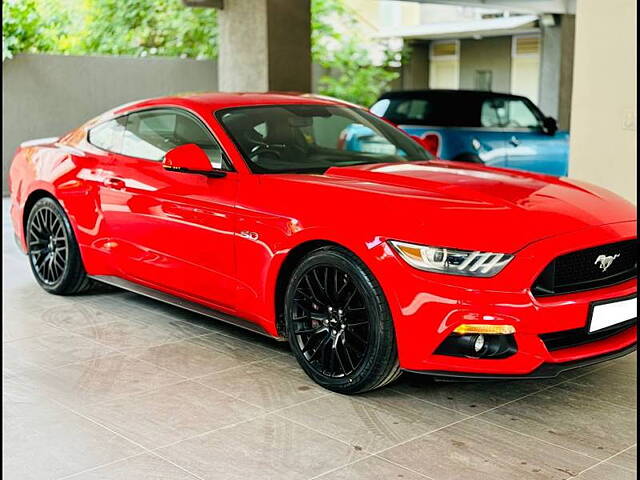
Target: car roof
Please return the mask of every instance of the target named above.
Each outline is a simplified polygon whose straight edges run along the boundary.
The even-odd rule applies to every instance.
[[[330,97],[318,95],[294,92],[268,92],[264,93],[244,92],[203,92],[199,93],[187,93],[171,96],[158,97],[129,103],[118,107],[112,110],[113,114],[117,115],[143,108],[147,108],[155,106],[180,106],[197,110],[205,109],[210,111],[214,111],[226,108],[235,107],[263,105],[290,105],[295,104],[318,105],[339,105],[364,108],[354,104]]]
[[[525,98],[525,97],[508,93],[496,92],[491,91],[471,90],[438,89],[437,89],[418,89],[414,90],[406,90],[390,91],[381,95],[379,99],[392,98],[416,98],[434,96],[455,96],[460,97],[464,96],[481,98],[494,97]]]

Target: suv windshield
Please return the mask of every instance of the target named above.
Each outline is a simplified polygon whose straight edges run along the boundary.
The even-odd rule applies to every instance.
[[[255,173],[322,173],[330,167],[377,163],[397,163],[431,159],[430,154],[406,135],[375,116],[355,108],[330,105],[276,105],[270,106],[241,107],[222,110],[215,114],[241,151],[250,169]]]

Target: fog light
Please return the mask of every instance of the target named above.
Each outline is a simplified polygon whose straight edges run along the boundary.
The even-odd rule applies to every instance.
[[[495,359],[506,358],[516,353],[517,349],[517,345],[513,334],[494,335],[476,334],[459,334],[453,333],[447,337],[434,352],[436,354],[471,358],[478,359]]]

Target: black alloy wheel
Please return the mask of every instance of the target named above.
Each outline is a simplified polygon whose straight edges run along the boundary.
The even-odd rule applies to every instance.
[[[334,377],[344,376],[353,372],[361,363],[368,349],[369,323],[364,297],[348,274],[337,267],[328,265],[320,265],[307,270],[298,283],[293,301],[293,311],[292,322],[294,326],[293,333],[302,353],[311,366],[323,375]]]
[[[37,201],[30,212],[25,229],[30,264],[34,275],[39,284],[48,292],[61,295],[78,293],[89,288],[91,283],[85,272],[71,227],[65,213],[57,202],[48,196]]]
[[[356,393],[380,387],[396,378],[400,372],[398,365],[392,321],[386,301],[377,282],[361,261],[348,251],[335,247],[324,247],[309,254],[294,271],[285,299],[285,316],[290,344],[300,364],[310,377],[326,388],[343,393]]]
[[[32,259],[32,263],[40,280],[47,285],[52,285],[59,281],[63,274],[67,263],[68,251],[68,243],[61,220],[54,210],[47,205],[37,210],[29,226],[28,236],[29,252]]]

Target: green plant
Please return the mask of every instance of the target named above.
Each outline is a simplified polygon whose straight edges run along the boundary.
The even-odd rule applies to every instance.
[[[2,61],[13,57],[16,53],[25,52],[41,52],[51,50],[54,45],[50,34],[45,27],[46,23],[39,13],[35,0],[3,0],[2,9]]]
[[[217,54],[217,18],[215,9],[195,8],[185,7],[180,0],[85,0],[85,25],[78,48],[86,53],[143,56],[151,55],[199,58],[215,58]]]
[[[402,53],[390,50],[387,46],[366,40],[359,32],[355,15],[345,5],[342,0],[312,0],[312,56],[314,61],[328,72],[320,77],[318,88],[319,93],[335,97],[363,105],[370,106],[399,74],[391,69],[393,63],[399,63]],[[378,51],[382,59],[375,63],[372,58],[371,51]]]
[[[197,58],[217,58],[217,13],[215,9],[185,7],[180,0],[3,0],[3,60],[21,52],[45,52],[84,55],[100,54],[142,56],[171,56]],[[346,7],[343,0],[312,0],[312,57],[314,62],[322,66],[326,73],[319,79],[318,92],[364,105],[370,105],[398,74],[390,68],[393,63],[398,63],[399,53],[364,38],[360,33],[354,12]],[[371,51],[378,51],[380,59],[375,63],[371,57]]]

